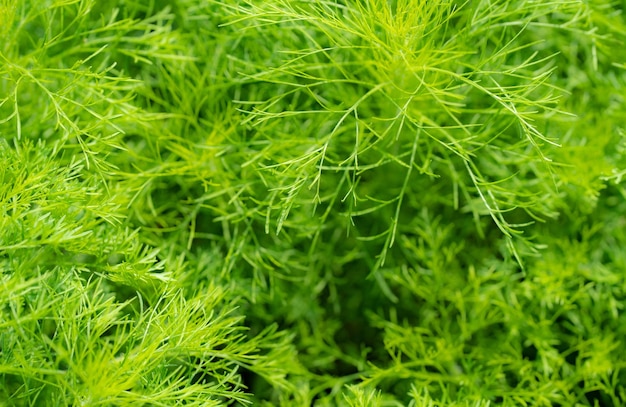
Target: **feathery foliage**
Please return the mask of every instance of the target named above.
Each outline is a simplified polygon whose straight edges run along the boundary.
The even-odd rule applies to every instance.
[[[626,403],[626,315],[626,187],[626,22],[623,1],[281,0],[176,1],[0,0],[0,406],[338,405],[359,406],[620,405]]]

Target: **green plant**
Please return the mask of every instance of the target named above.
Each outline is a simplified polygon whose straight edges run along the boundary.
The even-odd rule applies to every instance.
[[[0,0],[0,347],[0,405],[336,405],[357,406],[618,405],[626,401],[624,278],[626,130],[623,3],[600,1],[435,1],[409,0],[145,1],[48,0],[43,2]]]

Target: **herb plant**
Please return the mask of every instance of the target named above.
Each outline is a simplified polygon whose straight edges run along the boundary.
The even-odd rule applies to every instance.
[[[426,0],[178,0],[174,1],[0,0],[0,406],[338,405],[343,406],[593,406],[626,404],[626,185],[626,23],[623,0],[478,0],[474,1]]]

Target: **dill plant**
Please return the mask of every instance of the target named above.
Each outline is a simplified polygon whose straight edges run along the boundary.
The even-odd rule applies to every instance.
[[[377,0],[365,1],[132,1],[54,0],[39,2],[4,0],[0,3],[0,302],[0,405],[337,405],[356,406],[619,405],[626,402],[624,351],[625,190],[624,21],[622,2],[564,0],[466,1]]]

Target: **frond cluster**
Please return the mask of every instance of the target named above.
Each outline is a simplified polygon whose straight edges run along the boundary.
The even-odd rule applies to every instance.
[[[0,0],[0,406],[194,405],[417,406],[620,405],[626,403],[624,284],[626,136],[626,21],[619,1],[285,0],[176,1]]]

